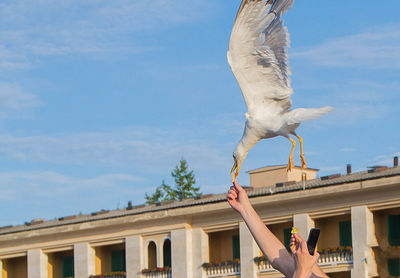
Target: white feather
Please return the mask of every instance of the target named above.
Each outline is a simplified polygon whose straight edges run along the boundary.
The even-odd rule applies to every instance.
[[[247,107],[246,124],[243,136],[235,150],[234,157],[238,158],[240,165],[251,148],[261,139],[279,136],[287,137],[291,134],[295,134],[295,130],[301,122],[311,120],[331,111],[331,107],[305,109],[301,108],[290,110],[292,101],[290,97],[293,92],[290,80],[290,72],[287,49],[290,44],[289,34],[281,19],[282,15],[292,6],[294,0],[243,0],[238,11],[231,35],[227,57],[228,61],[242,91]]]

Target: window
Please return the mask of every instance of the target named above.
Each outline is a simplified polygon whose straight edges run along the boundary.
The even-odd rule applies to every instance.
[[[167,238],[164,242],[163,249],[163,254],[164,262],[163,260],[164,266],[165,267],[171,267],[171,241],[168,239]]]
[[[390,245],[395,246],[400,246],[400,215],[388,215],[388,240]]]
[[[232,241],[233,253],[233,257],[234,261],[236,259],[240,259],[240,244],[239,237],[238,235],[234,235],[233,237],[232,235]]]
[[[116,250],[118,251],[113,251],[111,254],[111,270],[112,272],[117,271],[124,271],[126,270],[125,257],[125,250]]]
[[[62,272],[63,278],[69,277],[73,277],[74,275],[74,258],[72,257],[63,257],[62,260]]]
[[[291,228],[287,229],[284,229],[284,244],[286,248],[289,252],[290,254],[291,252],[290,248],[291,232]]]
[[[389,259],[388,262],[388,271],[390,276],[400,276],[400,258],[396,258],[394,259]]]
[[[342,221],[344,222],[339,222],[339,230],[340,246],[344,247],[347,246],[352,246],[352,238],[351,221]]]
[[[156,246],[155,242],[151,241],[148,245],[148,268],[151,269],[157,269]]]

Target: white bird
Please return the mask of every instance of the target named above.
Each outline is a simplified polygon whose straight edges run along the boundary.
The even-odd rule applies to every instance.
[[[233,154],[234,164],[231,171],[232,179],[235,180],[242,164],[250,149],[261,139],[283,136],[290,140],[292,144],[288,165],[288,172],[294,167],[293,154],[296,143],[289,135],[293,135],[298,138],[300,145],[301,168],[307,168],[303,152],[303,139],[294,132],[301,122],[314,119],[333,110],[333,108],[327,106],[322,108],[301,108],[290,110],[292,102],[290,97],[293,92],[290,83],[290,73],[287,49],[290,43],[289,34],[281,19],[282,15],[292,6],[294,0],[243,0],[236,17],[231,36],[227,56],[232,71],[242,91],[247,106],[246,121],[243,135]]]

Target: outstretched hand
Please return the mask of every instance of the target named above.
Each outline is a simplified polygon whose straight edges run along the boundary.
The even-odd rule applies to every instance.
[[[307,243],[298,233],[293,233],[291,239],[290,248],[294,256],[296,268],[294,278],[310,277],[313,267],[317,262],[319,257],[319,253],[315,251],[313,256],[310,255],[308,250]]]
[[[231,186],[229,191],[228,192],[227,198],[229,203],[232,208],[241,214],[242,214],[245,209],[251,206],[246,191],[240,186],[236,180],[233,182],[233,186]]]

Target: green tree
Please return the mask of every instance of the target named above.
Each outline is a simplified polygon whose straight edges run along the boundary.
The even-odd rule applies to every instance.
[[[149,204],[155,204],[162,201],[164,197],[165,194],[164,193],[163,188],[165,185],[164,179],[162,182],[162,185],[157,187],[155,192],[153,194],[149,195],[146,193],[145,194],[146,203]]]
[[[186,161],[182,158],[180,161],[179,165],[176,166],[174,170],[171,174],[174,179],[175,183],[173,190],[176,194],[172,196],[174,200],[181,200],[189,198],[193,198],[200,197],[202,194],[199,192],[200,188],[198,187],[194,187],[195,182],[195,178],[193,172],[193,170],[188,173],[188,165]]]
[[[170,186],[166,184],[164,180],[163,180],[161,185],[157,187],[155,192],[151,195],[145,194],[146,204],[154,204],[159,203],[166,200],[180,200],[191,198],[197,198],[201,196],[200,189],[199,187],[195,187],[195,177],[193,171],[189,171],[188,164],[186,160],[182,158],[179,163],[171,173],[171,176],[174,178],[175,184],[174,186]]]

